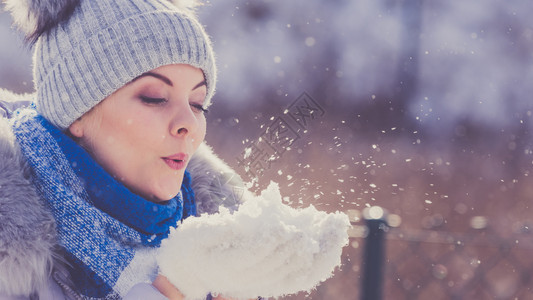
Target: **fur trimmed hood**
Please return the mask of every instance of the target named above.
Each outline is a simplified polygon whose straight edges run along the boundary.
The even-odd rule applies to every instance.
[[[0,292],[10,295],[28,295],[43,288],[51,272],[53,263],[57,258],[53,251],[55,244],[55,222],[50,212],[43,206],[31,181],[29,168],[16,145],[15,140],[8,122],[4,119],[0,119]]]
[[[51,214],[41,201],[32,182],[30,169],[22,155],[12,132],[11,127],[7,119],[0,117],[0,294],[30,296],[46,288],[46,284],[54,269],[61,269],[62,259],[55,251],[56,247],[56,227],[55,222]],[[246,191],[241,179],[234,171],[215,155],[209,146],[202,144],[189,163],[188,169],[192,177],[192,186],[195,192],[197,205],[199,214],[217,212],[220,205],[227,207],[231,210],[236,209],[239,204],[251,195]]]

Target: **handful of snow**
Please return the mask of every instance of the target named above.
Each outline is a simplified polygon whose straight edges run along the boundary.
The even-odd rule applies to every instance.
[[[277,297],[302,291],[309,291],[331,276],[335,268],[339,265],[342,249],[348,242],[347,230],[350,226],[348,216],[339,212],[330,214],[316,210],[313,206],[303,209],[294,209],[282,203],[278,185],[272,182],[259,196],[248,200],[232,214],[226,209],[217,214],[186,219],[178,228],[172,231],[168,239],[164,240],[158,254],[157,260],[162,274],[189,299],[204,299],[209,292],[242,299],[259,297]]]

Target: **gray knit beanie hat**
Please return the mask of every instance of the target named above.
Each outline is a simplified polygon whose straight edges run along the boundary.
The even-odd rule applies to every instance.
[[[29,41],[34,43],[34,82],[37,93],[37,110],[48,120],[61,129],[65,129],[77,119],[115,91],[143,73],[164,65],[175,64],[188,64],[203,70],[207,86],[207,97],[204,105],[208,106],[215,90],[216,72],[214,55],[209,38],[195,17],[192,5],[185,5],[177,1],[157,0],[8,0],[5,7],[11,11],[17,25],[26,31]]]

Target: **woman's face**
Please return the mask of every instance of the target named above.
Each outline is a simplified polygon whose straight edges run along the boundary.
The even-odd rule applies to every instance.
[[[204,139],[206,130],[206,121],[203,108],[207,90],[203,74],[201,70],[188,65],[179,65],[163,66],[141,75],[112,94],[70,126],[69,131],[92,155],[103,168],[132,191],[150,201],[162,201],[171,199],[179,192],[186,167],[192,155]]]

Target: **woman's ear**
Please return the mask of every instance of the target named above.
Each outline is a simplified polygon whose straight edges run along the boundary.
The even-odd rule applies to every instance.
[[[77,138],[79,138],[83,137],[84,132],[83,131],[83,125],[80,118],[73,122],[68,128],[69,131],[71,135]]]

